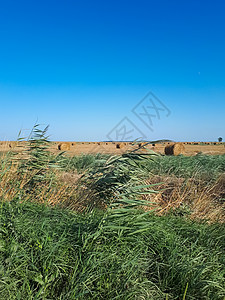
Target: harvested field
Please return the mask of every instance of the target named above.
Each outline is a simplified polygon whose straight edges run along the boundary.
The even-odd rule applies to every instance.
[[[96,153],[117,154],[119,148],[121,153],[128,151],[128,150],[141,148],[141,153],[148,153],[149,150],[153,150],[160,154],[165,154],[165,147],[170,146],[175,144],[173,143],[148,143],[150,144],[143,143],[133,144],[130,142],[75,142],[51,142],[49,149],[51,152],[56,153],[60,150],[61,151],[65,151],[71,156],[84,153]],[[195,155],[199,153],[210,154],[210,155],[223,154],[225,153],[225,143],[211,143],[207,142],[203,143],[189,142],[185,142],[185,151],[181,151],[183,155],[190,156]],[[4,142],[3,140],[0,144],[0,152],[15,151],[22,151],[26,145],[26,142],[20,142],[10,141]]]

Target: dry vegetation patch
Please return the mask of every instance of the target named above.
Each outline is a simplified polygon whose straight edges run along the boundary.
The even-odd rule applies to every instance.
[[[192,178],[188,179],[178,178],[175,176],[154,176],[150,179],[146,181],[146,184],[154,184],[154,189],[157,193],[143,196],[143,199],[154,203],[154,206],[158,215],[163,215],[169,212],[177,212],[181,214],[188,214],[193,219],[203,219],[212,222],[218,222],[225,223],[225,175],[223,174],[215,183],[208,185],[203,181]],[[145,210],[151,210],[146,205]]]

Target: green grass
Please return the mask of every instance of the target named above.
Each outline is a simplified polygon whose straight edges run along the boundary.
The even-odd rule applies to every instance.
[[[148,166],[149,170],[152,174],[163,175],[174,175],[178,177],[190,178],[193,177],[196,179],[205,180],[205,181],[214,180],[222,173],[225,172],[225,155],[200,155],[192,156],[188,157],[180,155],[181,156],[165,156],[157,157],[153,160],[149,160]]]
[[[185,156],[181,155],[177,156],[155,156],[154,158],[150,155],[148,161],[147,159],[145,163],[145,167],[151,175],[168,175],[166,176],[174,175],[177,177],[189,178],[193,178],[203,180],[214,180],[221,174],[225,172],[225,155],[208,155],[201,154],[194,156]]]
[[[196,179],[207,180],[215,180],[221,173],[225,172],[225,155],[208,155],[201,154],[189,157],[180,155],[181,156],[155,156],[153,160],[151,154],[148,160],[145,161],[145,167],[151,174],[162,175],[174,175],[178,177],[182,177],[187,178],[195,177]],[[69,171],[78,170],[76,171],[81,172],[88,168],[96,168],[102,166],[109,157],[109,155],[103,155],[99,154],[95,155],[88,154],[88,155],[75,156],[71,158],[69,157],[64,157],[60,163],[61,166],[64,170]]]
[[[69,211],[50,208],[40,204],[22,203],[14,201],[10,203],[2,203],[0,211],[0,299],[7,299],[183,299],[187,287],[186,299],[225,299],[225,226],[201,224],[182,218],[171,216],[165,217],[147,216],[141,218],[141,223],[145,222],[146,230],[132,235],[132,228],[140,216],[141,212],[136,213],[125,218],[114,219],[113,227],[109,218],[100,234],[94,241],[91,236],[98,231],[103,212],[95,212],[86,215],[76,214]],[[128,225],[130,229],[130,233],[122,229]]]
[[[79,174],[90,167],[95,168],[102,166],[105,162],[110,156],[111,155],[101,154],[81,154],[83,155],[79,155],[71,157],[67,156],[63,156],[58,159],[59,164],[63,170],[68,171],[72,171],[76,170]]]

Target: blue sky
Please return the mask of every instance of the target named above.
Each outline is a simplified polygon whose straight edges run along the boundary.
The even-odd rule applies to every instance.
[[[126,116],[149,140],[165,138],[181,141],[216,140],[220,136],[225,137],[224,117],[225,113],[225,1],[206,1],[195,0],[184,1],[165,0],[113,1],[52,1],[48,0],[32,1],[0,0],[0,97],[1,105],[0,140],[15,140],[20,129],[31,129],[37,119],[40,124],[50,124],[49,133],[52,140],[107,140],[107,134]],[[161,109],[160,118],[153,117],[151,130],[131,111],[150,90],[171,112],[168,117]],[[133,138],[139,138],[133,131]],[[148,112],[154,116],[153,111]]]

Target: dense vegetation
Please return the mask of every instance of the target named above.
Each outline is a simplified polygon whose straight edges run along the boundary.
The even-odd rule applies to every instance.
[[[135,216],[128,216],[125,221],[116,219],[111,227],[109,220],[100,235],[93,240],[93,236],[99,229],[99,224],[102,218],[102,212],[82,215],[41,205],[27,202],[22,204],[16,201],[2,204],[0,214],[1,237],[0,260],[0,272],[1,276],[0,287],[0,293],[1,299],[183,299],[223,299],[225,292],[225,259],[224,255],[225,241],[225,226],[201,224],[178,217],[169,216],[165,217],[149,216],[142,216],[139,222],[145,223],[146,230],[132,234],[132,225],[141,214],[138,210]],[[122,229],[129,227],[129,233]]]
[[[197,154],[199,155],[189,157],[181,155],[179,156],[155,156],[153,161],[152,156],[150,156],[150,159],[146,158],[145,165],[148,169],[149,173],[153,174],[162,175],[174,175],[178,177],[182,177],[187,178],[193,177],[209,181],[217,179],[220,174],[225,172],[225,155],[211,155]],[[65,156],[61,164],[66,170],[70,171],[77,170],[79,173],[90,167],[98,166],[100,158],[103,163],[110,155],[104,155],[100,154],[94,155],[88,154],[79,156],[69,157]]]
[[[41,131],[36,125],[29,139],[29,145],[23,154],[11,153],[1,156],[0,181],[0,299],[214,299],[225,299],[225,237],[224,210],[224,187],[223,174],[225,170],[225,156],[164,157],[156,155],[143,156],[136,153],[129,153],[119,156],[95,155],[86,155],[70,158],[62,154],[55,156],[48,152],[47,128]]]

